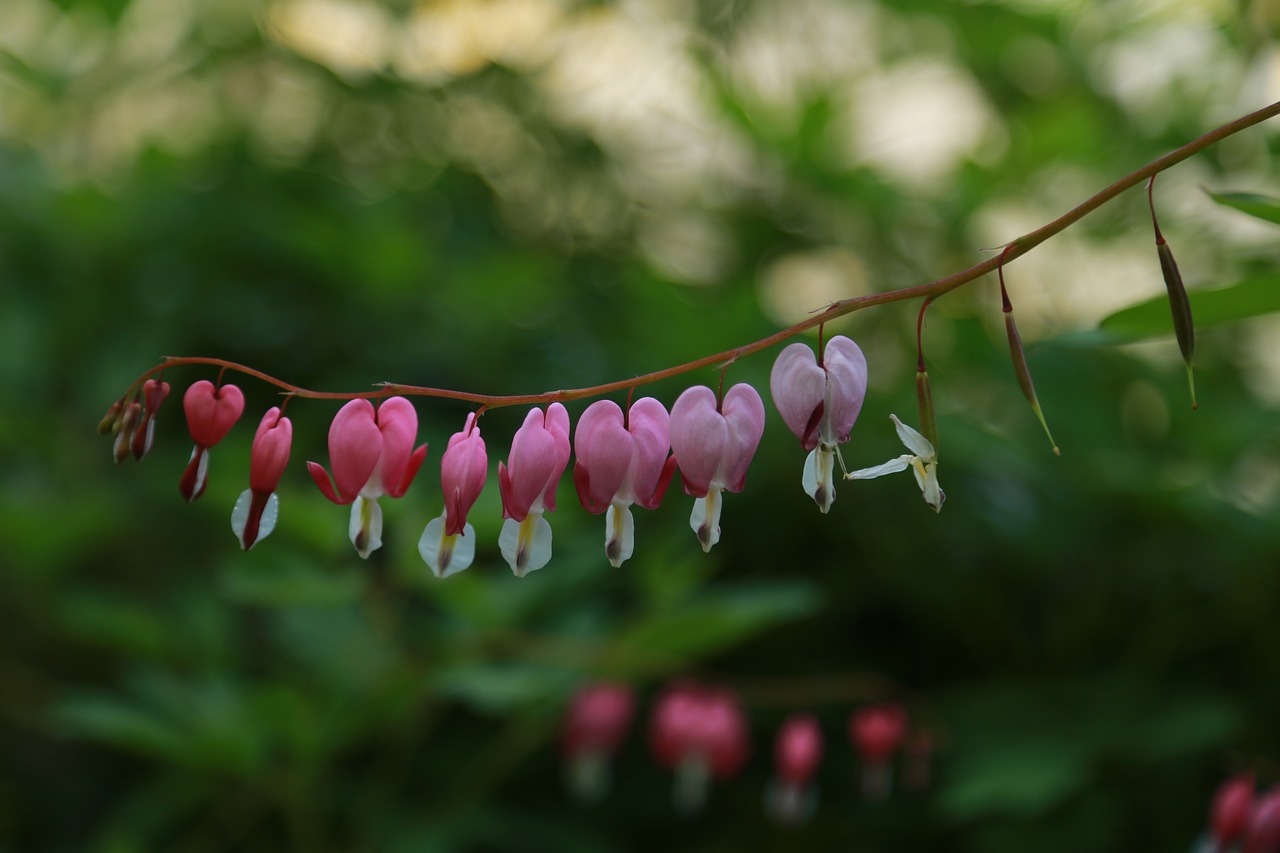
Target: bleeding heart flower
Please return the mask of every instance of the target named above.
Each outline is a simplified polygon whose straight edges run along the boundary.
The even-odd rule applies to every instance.
[[[444,578],[468,568],[474,559],[476,537],[473,526],[466,521],[467,514],[481,493],[487,476],[487,451],[474,413],[468,413],[463,430],[451,436],[441,464],[441,480],[444,499],[444,509],[441,516],[430,521],[426,526],[419,542],[419,553],[438,578]]]
[[[745,484],[746,471],[757,448],[764,429],[765,411],[759,394],[748,384],[738,384],[729,389],[719,404],[713,391],[705,386],[696,386],[683,392],[672,407],[669,426],[671,444],[682,478],[685,492],[696,498],[690,522],[705,552],[720,540],[721,491],[740,492]]]
[[[844,463],[837,446],[846,442],[863,405],[868,381],[867,363],[858,345],[847,337],[837,336],[826,342],[820,363],[815,358],[813,350],[803,343],[792,343],[780,353],[771,371],[770,386],[775,404],[784,421],[809,452],[802,475],[802,485],[824,514],[835,499],[834,464],[838,458],[843,472]]]
[[[669,416],[664,406],[654,398],[646,397],[635,402],[626,413],[613,401],[600,400],[588,407],[579,420],[574,435],[575,466],[574,481],[582,506],[594,514],[606,513],[605,553],[612,565],[618,567],[632,556],[634,548],[634,521],[629,507],[634,503],[649,509],[657,509],[675,470],[676,459],[670,455]]]
[[[353,399],[340,409],[331,425],[328,441],[333,480],[331,485],[328,472],[318,463],[308,461],[308,470],[324,495],[338,505],[352,504],[348,535],[362,559],[381,546],[382,512],[377,500],[384,494],[394,498],[402,497],[411,484],[427,453],[427,444],[413,448],[418,424],[416,410],[406,398],[396,396],[383,400],[376,409],[367,399]]]
[[[255,434],[251,454],[250,488],[242,493],[235,504],[231,518],[231,525],[244,550],[251,549],[255,543],[269,535],[275,527],[278,516],[278,498],[275,493],[290,455],[292,436],[291,420],[283,416],[279,407],[272,407],[264,415]]]
[[[151,448],[154,440],[155,418],[160,407],[170,392],[169,383],[153,379],[149,379],[144,382],[142,391],[143,407],[140,419],[135,429],[130,443],[132,452],[136,459],[142,460]]]
[[[726,688],[677,681],[667,687],[655,702],[651,725],[651,746],[658,762],[676,771],[675,804],[680,811],[690,813],[699,810],[705,801],[710,778],[724,779],[735,775],[747,760],[749,745],[746,720],[737,696]]]
[[[816,805],[816,789],[810,782],[822,759],[823,749],[823,735],[817,720],[809,714],[793,714],[786,719],[777,736],[774,752],[776,773],[766,798],[766,806],[771,817],[780,823],[795,824],[804,822],[812,813]]]
[[[911,453],[900,456],[880,465],[855,471],[845,474],[845,479],[870,479],[911,468],[927,504],[935,513],[940,512],[946,495],[940,488],[937,473],[937,455],[933,444],[920,433],[898,420],[895,415],[890,415],[900,439]]]
[[[551,558],[552,532],[542,513],[555,510],[555,492],[571,453],[569,416],[563,404],[552,403],[545,412],[535,407],[528,414],[523,424],[514,436],[508,465],[499,462],[499,482],[505,521],[499,537],[500,551],[518,578],[544,567]]]
[[[207,482],[208,450],[224,438],[242,414],[244,407],[244,397],[238,386],[227,384],[216,387],[209,380],[200,380],[188,388],[184,395],[183,404],[190,434],[195,444],[190,460],[180,480],[180,492],[188,502],[194,501],[204,492]]]
[[[622,684],[596,683],[582,687],[574,694],[564,720],[561,736],[561,750],[567,764],[569,781],[574,794],[580,801],[593,802],[600,800],[608,789],[610,759],[619,747],[631,724],[635,709],[635,697],[631,688]]]
[[[1255,781],[1252,774],[1245,773],[1233,777],[1222,784],[1215,793],[1210,810],[1210,832],[1219,850],[1226,850],[1244,837],[1249,828],[1255,807]]]
[[[895,703],[883,703],[863,707],[854,712],[849,718],[849,735],[862,760],[863,766],[863,793],[868,799],[879,800],[887,796],[892,785],[892,759],[902,744],[907,732],[907,716],[905,710]]]

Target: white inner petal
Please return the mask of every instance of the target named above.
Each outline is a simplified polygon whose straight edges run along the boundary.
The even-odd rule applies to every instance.
[[[904,455],[877,466],[856,470],[845,475],[845,479],[870,479],[906,470],[917,457],[909,455]]]
[[[927,462],[933,460],[935,456],[935,448],[925,437],[914,429],[898,420],[895,415],[891,415],[898,435],[903,444],[915,455],[920,457]]]
[[[469,568],[474,558],[475,548],[475,539],[474,528],[469,524],[465,525],[462,534],[446,535],[447,512],[429,522],[420,538],[418,547],[420,555],[436,577],[445,578]]]
[[[712,547],[718,543],[720,537],[721,489],[713,485],[705,497],[695,499],[690,519],[690,525],[698,537],[704,552],[709,552]]]
[[[376,499],[371,500],[358,495],[352,505],[349,527],[349,537],[361,558],[367,559],[371,552],[380,548],[382,544],[381,536],[382,528],[382,511]]]
[[[517,577],[522,577],[545,566],[549,562],[552,551],[552,535],[550,525],[543,517],[542,512],[531,512],[523,522],[516,522],[512,519],[506,519],[500,534],[499,541],[500,551]]]
[[[610,562],[616,569],[632,556],[634,548],[634,523],[633,516],[628,505],[614,501],[606,514],[605,550]]]

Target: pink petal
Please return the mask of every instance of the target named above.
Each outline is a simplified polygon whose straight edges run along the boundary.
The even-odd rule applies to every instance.
[[[376,424],[374,406],[367,399],[354,399],[344,405],[336,415],[329,432],[328,443],[335,487],[342,503],[351,503],[368,482],[382,456],[383,436]]]
[[[744,488],[746,472],[762,437],[765,419],[765,412],[762,400],[753,387],[743,382],[732,387],[725,395],[721,409],[728,428],[728,439],[718,478],[729,492],[739,492]]]
[[[188,388],[184,395],[183,406],[191,436],[197,445],[207,448],[214,446],[222,440],[242,414],[244,407],[243,394],[237,386],[230,384],[215,387],[209,380],[200,380]]]
[[[476,420],[475,413],[469,413],[463,429],[451,437],[441,462],[441,482],[445,500],[447,519],[445,535],[462,535],[466,524],[466,516],[481,492],[487,476],[487,451]]]
[[[573,480],[581,505],[589,512],[596,515],[605,511],[609,505],[599,503],[593,498],[591,477],[588,469],[581,460],[575,462],[573,473]]]
[[[403,397],[395,396],[381,402],[376,411],[376,424],[382,436],[381,474],[383,489],[393,497],[400,497],[409,484],[405,479],[416,436],[418,421],[416,411],[411,403]],[[397,495],[393,489],[400,490]]]
[[[818,365],[814,354],[808,345],[796,342],[785,347],[775,361],[770,377],[770,389],[775,405],[787,426],[800,440],[805,450],[812,450],[818,442],[816,411],[824,402],[828,374]]]
[[[793,714],[785,720],[775,743],[775,760],[779,774],[783,779],[796,784],[804,784],[813,775],[821,761],[823,750],[823,735],[816,718],[808,714]]]
[[[335,504],[344,505],[351,503],[355,497],[344,498],[336,492],[330,481],[330,477],[324,466],[309,460],[306,464],[309,473],[324,496]]]
[[[599,513],[604,511],[617,495],[631,467],[634,448],[633,438],[624,426],[622,409],[610,400],[600,400],[590,405],[579,419],[574,434],[574,451],[577,457],[575,469],[575,484],[578,488],[580,501],[588,511]],[[584,496],[584,487],[588,489]]]
[[[571,428],[568,412],[561,403],[553,403],[548,407],[544,425],[554,439],[557,465],[554,475],[549,480],[543,495],[543,504],[547,512],[555,511],[555,496],[560,479],[572,453],[570,436]]]
[[[633,404],[628,414],[628,429],[634,441],[634,450],[628,475],[630,488],[628,498],[648,508],[656,494],[659,501],[674,470],[674,465],[668,465],[670,449],[669,430],[669,416],[664,406],[654,398],[645,397]]]
[[[699,498],[705,496],[719,471],[729,439],[729,428],[723,416],[716,411],[716,397],[714,392],[706,386],[694,386],[684,391],[672,407],[669,424],[671,445],[679,466],[686,493]]]
[[[522,522],[534,505],[549,488],[553,490],[568,460],[568,439],[565,433],[563,443],[545,426],[546,414],[540,409],[534,408],[528,414],[523,425],[514,435],[508,466],[504,472],[500,467],[500,486],[503,490],[504,516]]]
[[[867,389],[868,371],[865,356],[855,342],[845,336],[835,336],[827,343],[824,350],[824,363],[827,375],[826,408],[823,425],[824,441],[837,444],[847,442],[852,428],[861,410]]]
[[[275,491],[289,459],[292,437],[292,427],[290,419],[282,416],[279,407],[272,407],[264,415],[256,431],[251,451],[250,487],[254,492],[269,493]]]

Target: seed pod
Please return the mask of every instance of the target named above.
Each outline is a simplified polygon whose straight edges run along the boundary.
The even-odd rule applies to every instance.
[[[998,268],[998,273],[1006,331],[1009,343],[1011,359],[1016,377],[1020,387],[1042,426],[1051,444],[1054,455],[1060,455],[1060,450],[1053,438],[1039,403],[1023,347],[1013,314],[1013,310],[1003,278],[1003,265]]]
[[[1155,174],[1148,181],[1148,199],[1160,264],[1168,295],[1176,338],[1186,366],[1191,400],[1192,409],[1198,408],[1195,392],[1192,362],[1194,349],[1194,324],[1188,297],[1171,250],[1164,238],[1159,226],[1154,206],[1154,190]]]
[[[938,442],[936,419],[936,415],[932,399],[930,379],[922,361],[920,361],[916,377],[917,394],[919,413],[919,422],[921,426],[921,434],[932,444],[937,456]]]
[[[1004,311],[1005,323],[1015,375],[1022,391],[1040,422],[1051,444],[1054,455],[1060,455],[1060,450],[1053,438],[1039,403],[1021,340],[1016,325],[1011,307]]]
[[[1189,300],[1171,249],[1157,229],[1157,250],[1170,304],[1175,335],[1186,366],[1193,409],[1198,408],[1195,392],[1192,362],[1194,350],[1194,324]]]

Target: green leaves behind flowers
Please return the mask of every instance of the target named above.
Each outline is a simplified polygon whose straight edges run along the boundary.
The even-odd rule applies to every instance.
[[[1210,191],[1206,191],[1211,198],[1218,203],[1257,218],[1280,225],[1280,199],[1273,197],[1254,193],[1236,192],[1215,193]]]
[[[1273,273],[1249,278],[1220,289],[1191,291],[1187,294],[1191,309],[1200,328],[1264,315],[1280,311],[1280,273]],[[1170,332],[1168,296],[1159,296],[1120,310],[1103,319],[1099,325],[1100,336],[1091,336],[1097,343],[1120,344],[1167,336]]]

